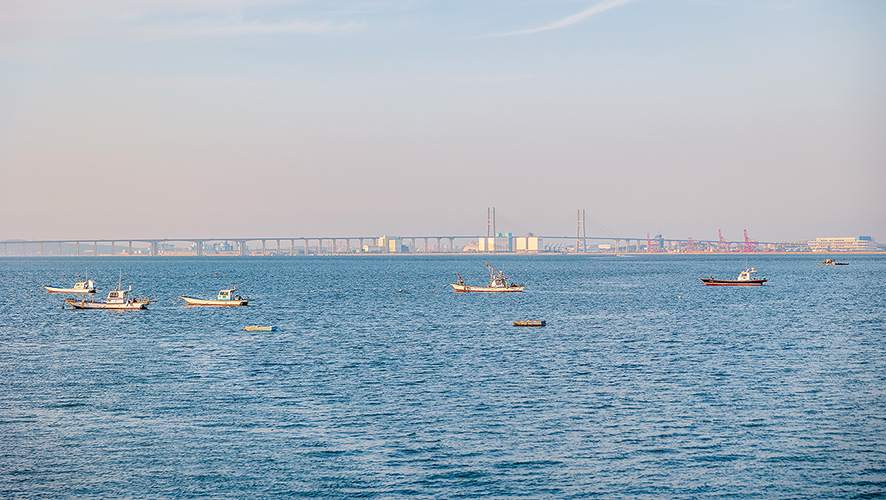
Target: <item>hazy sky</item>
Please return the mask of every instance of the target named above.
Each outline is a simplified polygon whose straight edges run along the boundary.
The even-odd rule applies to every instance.
[[[388,0],[273,1],[269,0],[3,0],[0,13],[0,238],[269,237],[364,235],[486,234],[486,207],[496,206],[499,232],[574,235],[576,209],[586,209],[589,235],[690,237],[741,240],[743,228],[759,240],[869,235],[886,242],[886,2],[879,0],[476,0],[472,1]]]

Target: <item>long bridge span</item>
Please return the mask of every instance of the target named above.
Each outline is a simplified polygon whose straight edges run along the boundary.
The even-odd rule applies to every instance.
[[[3,256],[74,256],[193,255],[252,255],[347,254],[363,252],[367,241],[374,245],[378,236],[298,236],[300,237],[167,238],[3,240]],[[753,251],[760,247],[802,246],[804,242],[754,242],[754,248],[746,247],[744,242],[725,242],[721,240],[703,240],[639,237],[538,235],[544,243],[544,252],[575,253],[589,253],[588,242],[609,242],[607,252],[720,252]],[[403,242],[411,242],[411,253],[452,253],[460,251],[456,243],[478,241],[487,236],[477,235],[430,235],[426,236],[403,236],[397,238]],[[190,249],[174,249],[174,243],[189,243]],[[104,253],[99,252],[100,244]]]

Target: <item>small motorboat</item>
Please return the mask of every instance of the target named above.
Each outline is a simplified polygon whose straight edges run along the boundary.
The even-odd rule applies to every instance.
[[[848,263],[845,263],[837,262],[829,258],[822,262],[818,264],[821,265],[848,265]]]
[[[487,263],[486,264],[490,271],[490,285],[485,287],[477,286],[469,286],[464,283],[460,275],[457,272],[458,281],[450,284],[456,292],[491,292],[495,293],[506,292],[522,292],[525,286],[509,283],[509,278],[504,276],[502,270],[495,274],[494,267]]]
[[[248,299],[234,294],[236,286],[232,286],[232,288],[219,291],[216,299],[204,299],[188,296],[179,296],[185,303],[185,305],[196,306],[246,306],[248,303]]]
[[[102,309],[125,310],[145,310],[150,303],[158,302],[157,300],[146,297],[136,296],[131,297],[127,295],[132,289],[131,285],[126,291],[122,289],[119,281],[115,288],[109,292],[105,300],[83,299],[63,299],[70,305],[76,309]]]
[[[754,279],[750,274],[758,272],[752,267],[751,267],[739,273],[738,277],[734,280],[716,279],[712,276],[708,278],[699,278],[705,285],[714,286],[759,286],[768,281],[768,278],[764,277],[760,279]]]
[[[77,282],[70,288],[50,286],[43,286],[43,289],[48,293],[67,293],[74,294],[95,293],[97,289],[93,281],[93,280],[88,279],[88,268],[84,281]]]

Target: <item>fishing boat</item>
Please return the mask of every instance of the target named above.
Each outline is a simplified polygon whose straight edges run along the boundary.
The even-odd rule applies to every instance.
[[[232,288],[219,291],[216,299],[204,299],[188,296],[179,296],[185,303],[185,305],[198,306],[246,306],[249,300],[238,295],[234,295],[234,292],[237,286],[232,286]]]
[[[131,284],[125,291],[121,287],[120,280],[118,283],[108,294],[105,300],[83,299],[63,299],[70,305],[76,309],[102,309],[125,310],[134,310],[147,309],[147,306],[151,303],[157,302],[157,300],[141,296],[130,296],[128,295],[132,290]]]
[[[458,281],[450,284],[456,292],[522,292],[525,286],[509,283],[509,278],[504,276],[501,270],[496,275],[494,267],[487,263],[486,264],[490,271],[490,285],[485,287],[479,286],[469,286],[465,284],[460,275],[457,272]]]
[[[76,294],[95,293],[97,289],[94,284],[93,280],[88,279],[88,268],[84,281],[77,282],[70,288],[50,286],[47,285],[42,287],[47,293],[65,293]]]
[[[768,281],[768,278],[764,277],[760,279],[752,278],[751,274],[758,272],[752,267],[751,267],[739,273],[737,279],[733,280],[716,279],[712,276],[708,278],[699,278],[705,285],[714,286],[759,286]]]
[[[821,265],[848,265],[848,263],[845,263],[837,262],[829,258],[822,262],[818,264]]]

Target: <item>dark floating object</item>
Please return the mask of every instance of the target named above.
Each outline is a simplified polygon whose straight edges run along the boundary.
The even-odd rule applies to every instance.
[[[848,263],[845,263],[837,262],[829,258],[825,261],[818,264],[821,265],[848,265]]]
[[[526,321],[514,321],[513,326],[525,326],[540,327],[544,327],[547,323],[543,320],[530,320]]]

